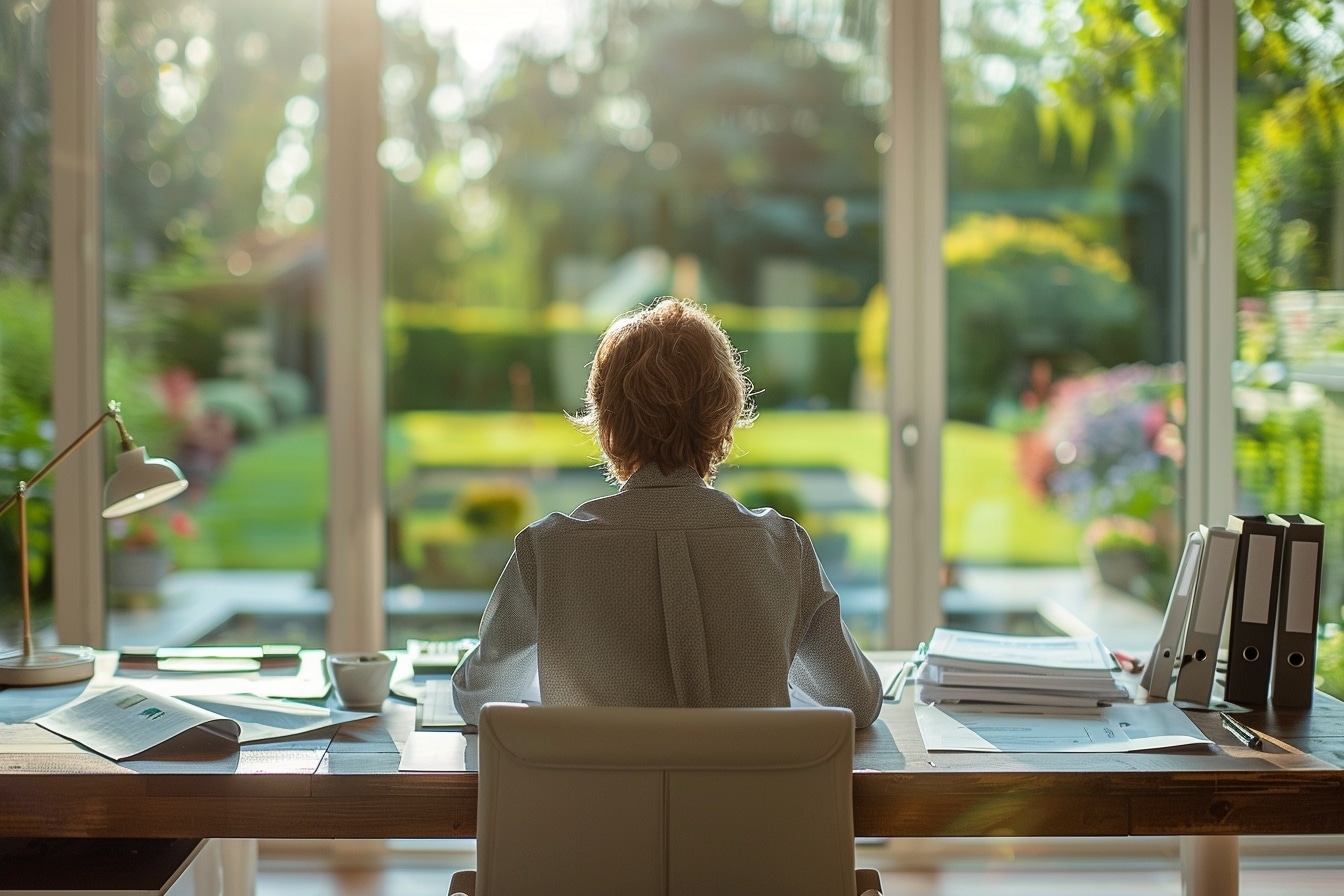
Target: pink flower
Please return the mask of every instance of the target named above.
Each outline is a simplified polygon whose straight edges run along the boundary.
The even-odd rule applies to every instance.
[[[169,524],[170,528],[175,535],[184,538],[194,538],[198,534],[198,530],[194,521],[190,516],[181,511],[176,511],[169,516]]]

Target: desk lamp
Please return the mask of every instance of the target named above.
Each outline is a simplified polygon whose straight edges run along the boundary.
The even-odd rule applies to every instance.
[[[16,491],[0,505],[1,516],[13,505],[19,508],[19,546],[22,612],[22,648],[0,653],[0,686],[28,686],[58,684],[85,680],[93,675],[94,653],[90,647],[63,645],[34,649],[32,637],[30,607],[26,505],[28,491],[110,420],[116,423],[121,439],[121,451],[116,460],[117,469],[106,483],[102,516],[106,518],[120,517],[161,504],[184,491],[189,486],[179,468],[172,461],[148,457],[144,447],[137,447],[129,435],[121,418],[119,402],[112,401],[105,412],[84,432],[26,481],[20,481]]]

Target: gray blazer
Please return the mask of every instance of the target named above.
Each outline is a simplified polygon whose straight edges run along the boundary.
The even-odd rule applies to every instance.
[[[689,467],[665,476],[654,464],[638,470],[617,493],[584,503],[571,514],[552,513],[523,530],[484,611],[478,647],[460,664],[453,678],[454,700],[463,718],[473,725],[486,701],[520,702],[536,679],[543,704],[651,706],[788,706],[791,688],[806,702],[851,708],[858,727],[871,725],[881,707],[881,685],[877,673],[855,644],[840,614],[839,598],[820,565],[808,535],[799,524],[771,509],[749,510],[706,483]]]

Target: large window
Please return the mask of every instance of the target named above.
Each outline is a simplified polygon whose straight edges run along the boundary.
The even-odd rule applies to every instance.
[[[102,4],[97,25],[103,69],[105,392],[123,402],[125,422],[139,442],[179,463],[191,484],[186,494],[163,507],[108,523],[106,562],[113,640],[321,641],[324,615],[313,598],[323,576],[327,449],[321,399],[322,154],[325,56],[322,8],[307,0],[207,3],[184,0]],[[144,617],[177,620],[171,630],[144,631]]]
[[[101,61],[104,280],[96,310],[62,294],[55,307],[93,315],[107,336],[97,390],[122,400],[138,440],[183,462],[196,487],[176,505],[107,532],[108,566],[136,544],[169,547],[168,574],[155,585],[111,586],[113,640],[297,640],[318,645],[339,625],[342,643],[470,634],[517,527],[610,489],[593,466],[593,449],[570,426],[597,333],[616,315],[665,293],[705,302],[745,351],[763,411],[718,483],[750,504],[772,504],[809,526],[863,643],[889,643],[889,619],[915,602],[960,624],[1037,631],[1085,623],[1134,648],[1151,643],[1182,534],[1214,509],[1305,511],[1326,520],[1336,557],[1344,524],[1330,488],[1344,392],[1336,363],[1344,318],[1339,3],[1235,3],[1236,37],[1210,41],[1210,5],[1168,0],[1132,4],[1055,0],[943,0],[940,40],[895,45],[930,21],[931,4],[706,0],[672,3],[536,3],[130,0],[95,5]],[[47,106],[42,2],[7,11],[0,62],[3,403],[0,461],[13,477],[51,448],[50,388],[25,355],[50,342],[43,130]],[[368,342],[330,315],[334,271],[362,246],[384,272],[341,305],[381,316],[378,372],[332,388],[332,373],[369,360]],[[1207,218],[1218,202],[1235,212],[1236,290],[1218,288],[1200,243],[1232,222]],[[334,116],[362,103],[379,124],[366,161],[328,133]],[[385,540],[387,589],[352,585],[329,561],[379,552],[372,539]],[[908,479],[933,478],[901,448],[940,442],[942,507],[922,506]],[[376,457],[382,500],[345,505],[345,473]],[[377,46],[326,48],[331,25],[359,9]],[[1200,79],[1236,57],[1235,124],[1209,134],[1232,90]],[[1235,152],[1235,179],[1206,202],[1189,198]],[[927,234],[941,268],[933,280],[907,277]],[[1328,562],[1322,621],[1338,624],[1341,585]],[[910,566],[944,569],[942,591],[902,584]],[[361,191],[364,160],[376,175],[380,206],[340,204]],[[936,529],[942,548],[899,554],[923,526]],[[909,325],[913,311],[946,317],[936,340]],[[387,625],[330,623],[354,603]],[[940,159],[925,172],[912,148],[927,133]],[[45,522],[35,520],[37,568],[48,562]],[[1218,416],[1234,379],[1236,427]],[[939,96],[942,111],[925,119],[907,113]],[[906,364],[935,340],[930,367]],[[340,390],[374,389],[378,404]]]
[[[1161,613],[1184,535],[1182,513],[1185,407],[1182,224],[1182,120],[1185,60],[1182,3],[1124,4],[1025,3],[1008,0],[948,0],[942,4],[944,76],[948,100],[948,214],[944,250],[947,280],[947,421],[943,431],[943,555],[951,584],[944,605],[971,614],[978,624],[1031,632],[1094,622],[1078,609],[1101,599]],[[1116,631],[1126,641],[1140,632]]]
[[[1344,77],[1344,3],[1322,2],[1281,5],[1243,4],[1238,26],[1236,204],[1237,355],[1233,373],[1237,425],[1236,438],[1237,510],[1246,513],[1305,513],[1326,522],[1326,548],[1319,619],[1327,636],[1317,673],[1335,693],[1344,692],[1344,636],[1339,635],[1344,589],[1344,506],[1341,489],[1344,455],[1344,286]]]
[[[387,39],[381,86],[387,133],[378,155],[388,172],[387,298],[390,558],[398,587],[390,604],[392,640],[418,622],[439,638],[471,634],[520,527],[551,510],[564,512],[611,489],[595,466],[595,449],[563,416],[579,409],[596,338],[614,317],[666,294],[698,300],[721,318],[749,366],[761,414],[716,482],[749,506],[771,505],[805,523],[842,598],[843,611],[863,644],[882,643],[885,600],[887,436],[878,358],[863,358],[863,321],[881,289],[880,154],[889,141],[881,120],[889,92],[873,7],[851,21],[839,3],[812,11],[765,3],[637,4],[500,2],[486,15],[460,3],[382,3]]]
[[[50,224],[49,103],[44,3],[17,3],[0,16],[0,168],[0,501],[10,497],[19,480],[27,478],[47,461],[50,442],[52,307],[49,243]],[[32,526],[32,592],[35,627],[51,625],[51,582],[47,522],[50,512],[50,490],[40,485],[32,495],[28,510]],[[9,512],[0,521],[0,643],[18,644],[20,621],[17,515]]]

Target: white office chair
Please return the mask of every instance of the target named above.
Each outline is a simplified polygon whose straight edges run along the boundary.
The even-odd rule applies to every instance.
[[[843,896],[880,894],[880,878],[874,870],[855,870],[852,801],[853,716],[848,710],[832,708],[669,709],[529,706],[496,703],[483,708],[479,725],[478,868],[453,875],[449,893],[482,896],[621,894],[625,896],[714,896],[720,894]]]

